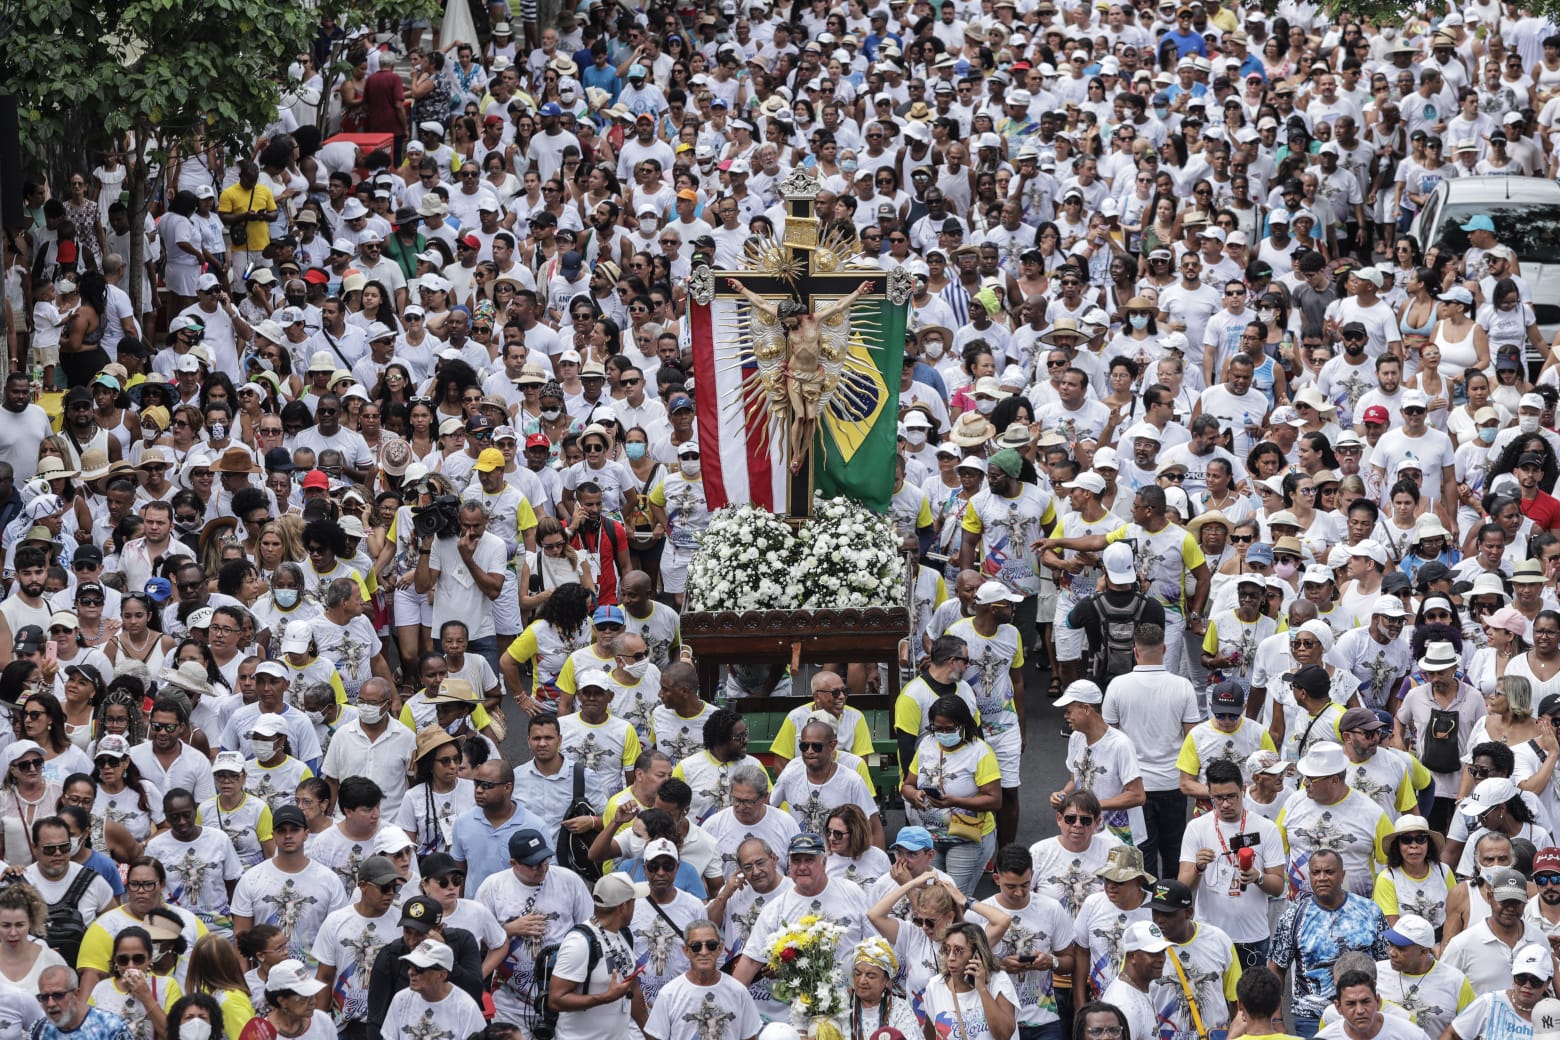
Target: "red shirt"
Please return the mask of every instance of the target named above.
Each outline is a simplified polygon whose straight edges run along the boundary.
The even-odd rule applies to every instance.
[[[399,134],[403,133],[400,111],[404,106],[405,90],[402,77],[391,68],[383,68],[366,79],[363,90],[363,96],[367,131]]]
[[[626,529],[623,524],[603,516],[600,526],[593,532],[577,531],[571,539],[571,545],[577,550],[590,554],[594,559],[596,566],[597,605],[617,605],[617,554],[628,552],[628,541]]]
[[[1534,522],[1535,526],[1551,531],[1560,530],[1560,501],[1539,489],[1534,500],[1520,499],[1520,507],[1523,514]]]

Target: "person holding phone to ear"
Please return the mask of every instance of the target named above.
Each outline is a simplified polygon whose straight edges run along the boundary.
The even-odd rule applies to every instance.
[[[924,996],[926,1018],[940,1036],[970,1037],[989,1034],[992,1040],[1010,1040],[1017,1036],[1016,1012],[1017,996],[1012,980],[999,966],[983,929],[974,924],[960,923],[949,928],[943,936],[939,950],[941,971],[927,985]]]

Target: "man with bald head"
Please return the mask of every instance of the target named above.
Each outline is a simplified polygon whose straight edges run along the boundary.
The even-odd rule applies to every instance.
[[[649,659],[658,670],[663,670],[678,656],[680,649],[680,622],[677,612],[670,607],[653,599],[654,583],[649,574],[640,569],[624,573],[619,586],[619,600],[625,614],[625,632],[641,636],[649,653]]]
[[[703,748],[703,723],[716,707],[700,698],[697,672],[691,664],[679,660],[670,664],[661,672],[659,694],[660,704],[653,708],[651,714],[654,748],[669,755],[674,762],[679,762]]]

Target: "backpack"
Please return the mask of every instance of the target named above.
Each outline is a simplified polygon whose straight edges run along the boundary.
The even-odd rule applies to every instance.
[[[1098,618],[1102,638],[1098,646],[1091,648],[1090,664],[1095,682],[1104,690],[1111,678],[1131,672],[1136,666],[1134,647],[1135,629],[1140,622],[1148,601],[1146,596],[1139,591],[1134,591],[1132,601],[1121,607],[1114,606],[1108,601],[1106,592],[1095,593],[1091,598]]]
[[[565,827],[560,826],[554,845],[558,865],[571,870],[590,886],[602,876],[601,866],[590,859],[588,851],[599,831],[590,831],[580,834],[574,834]],[[595,814],[595,808],[585,800],[586,769],[582,763],[574,762],[573,767],[571,802],[565,813],[564,819]]]
[[[556,1033],[559,1011],[551,1006],[548,995],[558,955],[563,939],[558,943],[546,945],[539,953],[535,962],[535,987],[532,1003],[534,1018],[531,1033],[534,1040],[552,1040]],[[589,980],[604,954],[594,928],[582,923],[565,932],[564,940],[570,933],[580,933],[586,938],[588,955],[585,981],[581,985],[580,992],[588,992]]]
[[[68,965],[76,962],[82,940],[87,929],[87,925],[78,907],[96,874],[91,868],[82,867],[60,900],[48,905],[46,936],[49,945],[63,957]]]

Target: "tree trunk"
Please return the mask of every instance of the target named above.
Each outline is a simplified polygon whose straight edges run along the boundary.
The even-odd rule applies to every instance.
[[[128,290],[137,324],[152,309],[149,304],[156,285],[144,286],[146,240],[145,236],[147,167],[144,155],[137,154],[129,171],[129,187],[130,255],[127,259]],[[150,348],[153,342],[151,328],[142,328],[142,339]]]

